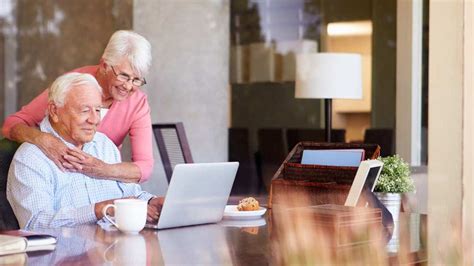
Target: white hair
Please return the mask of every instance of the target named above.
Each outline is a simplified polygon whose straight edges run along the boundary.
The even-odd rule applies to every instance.
[[[102,57],[107,64],[111,66],[117,65],[122,58],[127,58],[133,70],[137,72],[138,75],[142,77],[146,75],[151,65],[151,45],[144,37],[132,31],[119,30],[112,35],[103,53]]]
[[[87,85],[96,88],[102,96],[102,89],[95,78],[92,75],[74,72],[70,73],[64,74],[58,77],[52,84],[49,89],[48,97],[48,101],[53,103],[59,107],[63,107],[65,103],[65,99],[69,91],[74,87],[78,86]]]

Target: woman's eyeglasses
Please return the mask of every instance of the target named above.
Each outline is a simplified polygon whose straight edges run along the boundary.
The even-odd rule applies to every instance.
[[[132,78],[126,74],[122,73],[117,74],[113,66],[111,66],[112,69],[114,74],[119,81],[123,82],[127,82],[131,80],[133,85],[139,87],[145,84],[146,84],[146,80],[143,78],[144,79],[136,78]]]

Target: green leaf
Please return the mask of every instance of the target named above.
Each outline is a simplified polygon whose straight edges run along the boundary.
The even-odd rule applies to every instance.
[[[381,174],[375,187],[375,192],[396,193],[400,193],[411,192],[415,190],[414,182],[410,175],[411,174],[409,165],[397,154],[396,155],[384,157],[379,157],[378,160],[382,161],[384,164]]]

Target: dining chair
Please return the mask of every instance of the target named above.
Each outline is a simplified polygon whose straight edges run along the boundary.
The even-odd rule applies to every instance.
[[[364,143],[378,144],[381,148],[380,152],[380,156],[384,157],[386,156],[393,155],[395,150],[394,130],[389,128],[370,128],[365,130]]]
[[[295,145],[302,141],[326,142],[325,131],[324,129],[319,129],[297,128],[288,128],[286,132],[288,150],[291,151]],[[332,142],[340,142],[345,143],[345,136],[346,132],[345,129],[332,129],[331,132],[331,136]]]
[[[154,135],[159,151],[161,159],[165,172],[168,184],[170,181],[175,165],[182,163],[193,163],[193,159],[186,135],[183,123],[179,122],[177,123],[166,123],[162,124],[158,123],[152,125]]]
[[[9,168],[11,162],[13,158],[15,152],[19,146],[19,144],[15,142],[11,141],[7,139],[1,139],[0,142],[0,230],[13,230],[19,228],[18,222],[8,201],[6,197],[6,187]]]

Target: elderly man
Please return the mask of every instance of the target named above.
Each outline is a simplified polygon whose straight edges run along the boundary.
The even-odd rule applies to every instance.
[[[42,228],[68,226],[95,222],[103,218],[102,209],[106,204],[111,203],[114,199],[126,197],[135,197],[149,202],[148,207],[148,221],[157,221],[163,198],[158,198],[149,193],[142,191],[139,185],[131,183],[125,183],[108,179],[96,179],[79,172],[74,173],[61,171],[55,163],[51,160],[35,145],[25,142],[19,147],[10,166],[7,187],[7,197],[18,220],[21,228]],[[48,116],[44,118],[40,125],[41,131],[49,133],[57,137],[69,147],[88,154],[110,164],[121,162],[119,151],[112,141],[96,130],[100,120],[100,114],[102,90],[94,77],[89,74],[70,73],[61,76],[55,80],[49,91]]]

